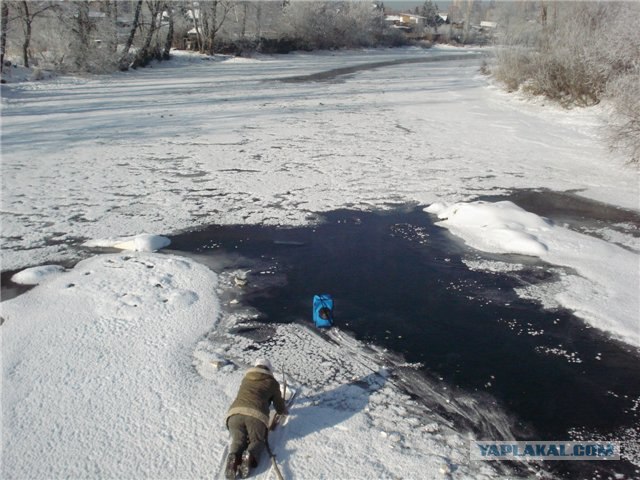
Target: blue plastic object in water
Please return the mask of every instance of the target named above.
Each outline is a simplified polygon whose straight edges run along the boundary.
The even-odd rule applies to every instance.
[[[330,328],[333,324],[333,311],[334,303],[331,295],[325,294],[313,296],[313,319],[316,327],[321,328]]]

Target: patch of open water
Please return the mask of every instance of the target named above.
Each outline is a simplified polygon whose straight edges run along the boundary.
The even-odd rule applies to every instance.
[[[428,56],[416,58],[408,58],[373,62],[352,66],[336,68],[321,72],[305,75],[301,75],[279,78],[278,81],[289,83],[298,83],[328,81],[334,81],[343,76],[353,74],[362,71],[367,71],[385,67],[408,64],[427,63],[446,61],[465,60],[476,59],[486,55],[486,54],[478,52],[468,52],[463,55],[457,54]]]
[[[336,211],[325,214],[323,223],[312,227],[286,228],[255,226],[216,226],[171,237],[173,250],[201,254],[218,251],[235,252],[244,261],[232,266],[250,269],[249,282],[262,283],[266,273],[274,278],[266,288],[247,289],[242,300],[262,312],[264,322],[299,322],[311,325],[311,300],[315,293],[330,293],[334,296],[336,325],[363,340],[398,352],[409,362],[417,362],[425,376],[440,378],[456,389],[490,395],[517,421],[516,429],[531,439],[569,440],[571,431],[587,432],[593,436],[615,440],[626,431],[636,430],[640,414],[640,356],[637,351],[588,326],[566,310],[543,310],[539,304],[516,297],[514,287],[550,280],[543,261],[527,257],[485,255],[468,249],[452,239],[447,231],[434,225],[432,218],[418,207],[400,211],[378,212]],[[625,462],[555,462],[554,471],[565,478],[608,472],[638,475],[637,467]],[[526,265],[515,273],[492,273],[469,270],[463,259],[497,259]]]

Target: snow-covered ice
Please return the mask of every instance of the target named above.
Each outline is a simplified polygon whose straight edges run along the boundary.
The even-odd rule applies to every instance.
[[[459,60],[401,65],[358,72],[329,81],[284,83],[278,79],[315,73],[347,65],[361,65],[381,61],[449,56],[457,49],[400,49],[266,56],[248,61],[208,61],[197,56],[181,55],[173,61],[137,71],[84,79],[62,77],[49,81],[4,85],[2,95],[2,264],[4,270],[57,262],[62,257],[75,256],[77,244],[87,240],[131,236],[146,232],[164,234],[215,224],[301,225],[315,222],[319,213],[345,207],[375,210],[412,202],[425,205],[437,202],[453,203],[522,188],[568,191],[628,208],[638,209],[638,173],[609,151],[600,139],[604,120],[594,109],[569,111],[523,102],[487,84],[486,78],[478,74],[481,58],[466,58],[475,50],[461,49]]]
[[[488,462],[469,463],[467,435],[408,397],[387,369],[384,357],[364,355],[365,347],[342,336],[335,345],[296,325],[262,326],[245,335],[247,317],[236,297],[225,306],[221,302],[233,281],[188,258],[150,252],[167,246],[162,235],[213,224],[301,225],[318,222],[318,214],[339,208],[384,209],[408,203],[450,205],[444,225],[477,249],[535,255],[562,271],[560,282],[526,295],[570,308],[588,322],[638,347],[638,243],[630,234],[609,242],[561,227],[509,205],[468,203],[484,195],[501,195],[520,188],[566,191],[638,211],[638,172],[604,147],[600,134],[604,120],[601,108],[567,111],[515,98],[486,83],[473,49],[413,48],[213,60],[195,55],[179,55],[174,61],[127,73],[85,78],[64,77],[2,86],[2,271],[59,263],[89,254],[85,247],[113,247],[131,251],[90,257],[68,270],[51,267],[19,272],[35,288],[2,304],[2,478],[116,477],[121,478],[199,478],[215,476],[228,438],[222,422],[246,366],[258,355],[267,356],[301,386],[301,394],[276,453],[287,478],[354,478],[493,478],[511,474]],[[323,82],[282,82],[278,80],[372,62],[448,55],[460,51],[460,59],[365,70]],[[462,416],[473,402],[456,400],[434,386],[426,394]]]
[[[618,338],[636,347],[640,347],[640,297],[640,257],[638,253],[600,239],[556,225],[507,201],[495,202],[475,201],[447,206],[438,202],[424,209],[442,219],[438,224],[445,227],[472,247],[486,252],[537,256],[552,265],[567,267],[562,273],[558,285],[543,284],[529,287],[529,290],[546,291],[546,304],[551,305],[548,300],[555,300],[555,305],[567,308],[593,326],[614,334]],[[536,298],[531,292],[522,292],[526,296]]]

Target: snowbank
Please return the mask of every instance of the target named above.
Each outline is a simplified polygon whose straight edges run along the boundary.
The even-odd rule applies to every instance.
[[[57,265],[46,265],[42,266],[34,267],[20,271],[12,276],[11,281],[18,284],[27,285],[38,285],[44,281],[64,272],[64,267]]]
[[[536,256],[550,264],[563,267],[559,284],[534,286],[518,291],[521,295],[540,300],[548,306],[560,306],[572,310],[589,324],[613,335],[630,344],[640,348],[640,326],[638,322],[640,281],[640,254],[605,241],[556,225],[507,201],[493,203],[478,201],[448,205],[436,202],[425,209],[442,220],[437,224],[448,229],[471,247],[487,252]],[[549,296],[556,302],[549,303]]]
[[[170,245],[171,241],[167,237],[149,234],[141,234],[135,236],[112,239],[92,240],[85,242],[83,245],[87,247],[91,247],[114,248],[124,250],[142,252],[154,252]]]
[[[14,83],[39,81],[53,78],[55,74],[49,71],[43,70],[39,68],[27,68],[14,62],[9,66],[5,66],[2,73],[2,83]]]
[[[451,230],[456,229],[464,230],[466,242],[478,249],[491,252],[504,253],[512,253],[537,256],[544,255],[548,250],[547,245],[540,241],[537,235],[543,232],[548,232],[551,228],[548,222],[534,214],[524,211],[508,200],[491,204],[483,202],[467,203],[460,203],[447,207],[442,204],[433,204],[425,209],[426,212],[437,214],[439,218],[447,220],[446,224]]]
[[[0,330],[3,352],[2,393],[3,459],[1,477],[6,478],[59,478],[68,477],[151,478],[204,477],[215,461],[210,454],[222,440],[223,433],[212,428],[212,424],[219,424],[222,412],[212,408],[217,402],[226,403],[227,397],[195,374],[191,366],[193,348],[200,337],[215,325],[220,310],[213,290],[217,277],[204,266],[183,258],[140,253],[126,256],[108,255],[89,259],[19,297],[2,303],[2,315],[5,321]]]

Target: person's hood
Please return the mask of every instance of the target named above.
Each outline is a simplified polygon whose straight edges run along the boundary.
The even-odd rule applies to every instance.
[[[245,377],[252,380],[257,380],[262,379],[266,377],[272,377],[273,379],[273,374],[269,371],[259,367],[252,367],[246,372]]]

